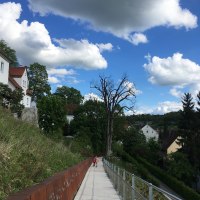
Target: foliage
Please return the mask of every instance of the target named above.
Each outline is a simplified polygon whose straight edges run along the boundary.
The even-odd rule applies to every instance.
[[[137,155],[144,156],[147,152],[147,147],[145,135],[133,128],[129,128],[124,135],[123,143],[124,149],[127,153],[128,151],[131,156],[133,156]]]
[[[147,143],[147,147],[148,151],[147,152],[144,156],[144,158],[149,159],[147,160],[153,164],[157,165],[162,158],[161,155],[161,147],[160,143],[156,141],[152,138],[151,137]]]
[[[20,117],[23,109],[24,109],[24,105],[21,104],[21,102],[23,98],[24,95],[23,90],[22,88],[19,88],[15,89],[12,93],[11,106],[11,110],[13,113],[17,113],[18,117]]]
[[[111,149],[112,145],[113,133],[113,125],[114,119],[117,114],[122,113],[123,109],[129,109],[129,110],[133,108],[133,102],[135,95],[135,90],[134,85],[130,83],[126,75],[124,75],[120,81],[115,85],[113,81],[110,77],[98,76],[101,78],[100,79],[99,83],[94,83],[91,87],[97,90],[99,93],[101,97],[104,102],[104,108],[106,113],[107,121],[107,126],[106,147],[106,155],[110,155],[112,151]],[[130,104],[123,104],[123,103],[128,101],[132,103]]]
[[[38,118],[40,128],[45,132],[48,133],[53,133],[53,131],[58,130],[58,129],[63,127],[66,121],[66,113],[64,109],[64,102],[62,98],[58,96],[54,95],[48,95],[50,96],[45,96],[40,99],[37,104],[38,110],[39,120]]]
[[[28,69],[29,83],[29,88],[32,92],[32,99],[33,101],[37,101],[43,97],[44,96],[50,94],[50,89],[51,89],[49,84],[48,83],[48,75],[46,69],[47,68],[43,65],[38,64],[40,63],[34,63],[33,65],[32,63]]]
[[[82,102],[83,98],[79,90],[76,89],[72,87],[70,88],[66,86],[61,86],[63,87],[58,87],[55,93],[55,94],[60,96],[64,98],[66,102],[66,104],[75,104],[79,105]]]
[[[159,186],[159,181],[151,175],[147,169],[142,165],[139,163],[131,156],[126,152],[121,149],[120,149],[118,145],[114,145],[113,152],[114,150],[114,155],[119,156],[117,157],[121,159],[112,159],[115,157],[111,157],[112,162],[114,162],[118,165],[124,168],[128,171],[148,181],[157,186]]]
[[[21,104],[21,102],[23,98],[24,94],[23,95],[23,90],[20,88],[18,88],[13,91],[6,85],[1,83],[0,84],[0,99],[1,105],[5,108],[11,107],[10,108],[13,113],[17,113],[18,117],[20,117],[23,109],[24,107],[25,106]]]
[[[18,66],[18,63],[16,55],[16,51],[8,46],[6,42],[4,40],[0,40],[0,51],[11,61],[10,64],[12,66]]]
[[[88,136],[90,136],[90,132],[89,128],[85,127],[83,127],[79,129],[78,135],[76,135],[72,142],[71,146],[71,150],[74,152],[79,153],[85,157],[88,157],[93,155],[92,142],[90,137]]]
[[[170,154],[168,159],[167,168],[168,173],[172,176],[177,178],[177,179],[182,181],[186,184],[191,186],[191,185],[193,181],[194,171],[190,163],[185,154],[184,154],[180,152],[177,152]]]
[[[181,196],[185,199],[188,200],[200,200],[200,195],[197,193],[192,189],[187,186],[182,182],[177,180],[176,178],[169,175],[164,171],[157,167],[151,164],[145,160],[141,158],[137,157],[138,162],[139,162],[145,166],[150,172],[150,173],[156,177],[171,188]]]
[[[74,120],[71,122],[70,127],[70,134],[75,135],[80,135],[80,133],[84,127],[88,129],[88,131],[87,135],[90,139],[91,140],[92,148],[95,154],[105,152],[105,124],[106,126],[105,117],[105,111],[102,102],[95,101],[89,100],[80,106],[74,114]]]
[[[12,98],[12,90],[8,87],[9,86],[2,83],[0,83],[0,102],[2,106],[8,108],[10,104],[10,102]]]
[[[0,187],[0,199],[5,199],[8,195],[16,192],[21,190],[26,187],[34,185],[41,182],[48,177],[69,167],[79,162],[83,159],[79,154],[75,154],[70,151],[61,143],[57,143],[43,135],[38,128],[28,123],[25,123],[15,119],[10,115],[7,110],[0,107],[0,178],[1,182]]]

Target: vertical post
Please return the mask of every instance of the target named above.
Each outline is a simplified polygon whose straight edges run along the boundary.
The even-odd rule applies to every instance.
[[[126,200],[126,182],[125,184],[126,178],[126,173],[124,169],[123,171],[123,200]]]
[[[119,186],[117,186],[119,194],[120,194],[120,190],[121,192],[120,187],[120,168],[118,166],[117,175],[118,173],[117,180],[118,183],[116,184]]]
[[[135,200],[135,177],[133,173],[132,176],[132,200]]]
[[[149,200],[153,200],[153,190],[152,185],[153,184],[149,183]]]

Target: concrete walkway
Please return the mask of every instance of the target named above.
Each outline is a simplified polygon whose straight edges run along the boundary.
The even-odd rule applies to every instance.
[[[112,184],[107,176],[105,171],[103,167],[102,159],[98,159],[98,166],[96,167],[91,166],[86,174],[84,179],[78,192],[74,200],[120,200],[120,198],[114,188]]]

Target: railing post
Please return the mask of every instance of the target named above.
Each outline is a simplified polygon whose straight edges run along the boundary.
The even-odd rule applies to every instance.
[[[118,176],[117,179],[118,180],[117,183],[118,181],[117,185],[119,186],[117,186],[119,194],[120,194],[120,169],[119,166],[117,172]]]
[[[135,200],[135,178],[133,173],[132,176],[132,200]]]
[[[126,173],[124,169],[123,172],[123,181],[124,179],[123,184],[123,200],[126,200],[126,183],[125,185],[126,177]]]
[[[153,200],[153,190],[152,185],[153,184],[149,183],[149,200]]]

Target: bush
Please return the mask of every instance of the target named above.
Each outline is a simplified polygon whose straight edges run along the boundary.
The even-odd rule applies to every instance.
[[[150,175],[149,171],[142,165],[140,164],[132,157],[127,153],[124,150],[123,152],[120,148],[120,151],[117,151],[117,149],[115,149],[115,152],[117,156],[121,157],[121,159],[125,161],[126,164],[126,162],[131,164],[131,167],[129,164],[129,169],[125,168],[132,173],[133,173],[138,176],[139,176],[149,182],[150,182],[156,186],[159,186],[159,181],[157,179]],[[127,166],[125,165],[125,163],[123,167]]]
[[[156,177],[162,181],[166,184],[181,196],[185,199],[188,200],[200,200],[200,195],[197,193],[192,189],[185,185],[183,182],[179,181],[175,178],[170,176],[165,172],[159,168],[149,163],[145,160],[141,158],[137,157],[137,160],[141,163]]]

